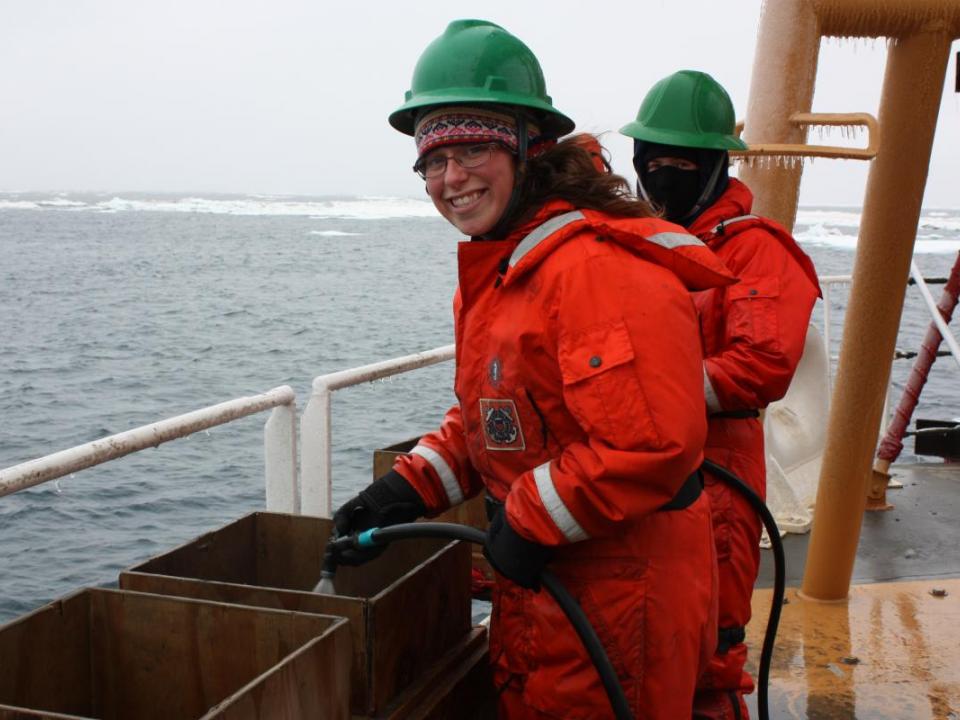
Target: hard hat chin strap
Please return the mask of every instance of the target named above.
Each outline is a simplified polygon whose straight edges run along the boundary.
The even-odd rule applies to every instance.
[[[520,200],[522,181],[526,175],[527,165],[527,155],[529,146],[527,120],[522,112],[516,111],[514,115],[516,121],[518,134],[517,147],[517,156],[514,175],[514,182],[510,197],[503,212],[491,229],[478,238],[482,239],[496,239],[505,237],[509,232],[512,219]]]
[[[637,194],[645,201],[653,205],[654,203],[651,199],[638,174],[636,182]]]
[[[678,224],[686,226],[698,216],[707,202],[712,197],[718,181],[724,164],[727,158],[725,153],[721,153],[716,162],[709,178],[703,190],[691,209],[687,212],[685,216],[678,221]]]

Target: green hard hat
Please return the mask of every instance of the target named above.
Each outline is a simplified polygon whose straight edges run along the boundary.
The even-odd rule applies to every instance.
[[[620,133],[638,140],[660,144],[719,150],[745,150],[748,146],[735,135],[735,115],[733,105],[725,89],[706,73],[682,69],[655,84],[642,101],[636,120],[621,128]]]
[[[414,71],[411,87],[406,93],[404,104],[389,116],[390,125],[404,134],[414,135],[416,117],[421,110],[433,106],[489,103],[528,108],[544,134],[558,137],[573,131],[574,122],[554,108],[546,89],[540,64],[529,48],[517,38],[499,26],[488,21],[464,19],[451,22],[443,34],[434,40],[421,55]]]

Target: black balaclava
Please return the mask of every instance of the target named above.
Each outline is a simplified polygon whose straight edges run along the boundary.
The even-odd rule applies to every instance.
[[[665,219],[687,227],[726,190],[729,181],[728,170],[728,156],[726,151],[659,144],[634,140],[634,166],[638,176],[638,193],[663,211]],[[659,157],[674,157],[688,160],[697,164],[697,170],[684,170],[671,166],[662,167],[652,172],[647,172],[647,162]]]

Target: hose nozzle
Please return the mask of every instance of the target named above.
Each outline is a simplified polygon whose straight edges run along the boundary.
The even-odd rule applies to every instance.
[[[325,548],[322,566],[321,569],[320,580],[314,588],[313,592],[322,594],[335,595],[336,591],[334,580],[337,569],[336,559],[334,554],[336,537],[332,535]]]

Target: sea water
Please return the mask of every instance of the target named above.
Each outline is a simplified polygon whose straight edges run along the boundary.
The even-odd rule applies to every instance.
[[[455,286],[457,233],[421,199],[2,193],[0,207],[0,468],[185,412],[286,384],[294,389],[302,412],[314,376],[452,343],[451,300]],[[0,499],[0,623],[82,586],[115,584],[118,571],[264,506],[262,434],[265,412]],[[452,401],[452,362],[343,391],[333,395],[334,503],[339,504],[371,479],[371,452],[433,428]],[[851,273],[860,215],[856,208],[803,208],[794,231],[824,276]],[[925,275],[947,276],[960,247],[960,210],[925,210],[920,224],[916,258]],[[957,366],[945,357],[936,364],[916,415],[944,419],[960,415]],[[930,320],[916,290],[909,290],[898,348],[916,350]],[[832,291],[832,352],[838,353],[847,287]],[[897,398],[911,363],[895,363],[893,398]]]

